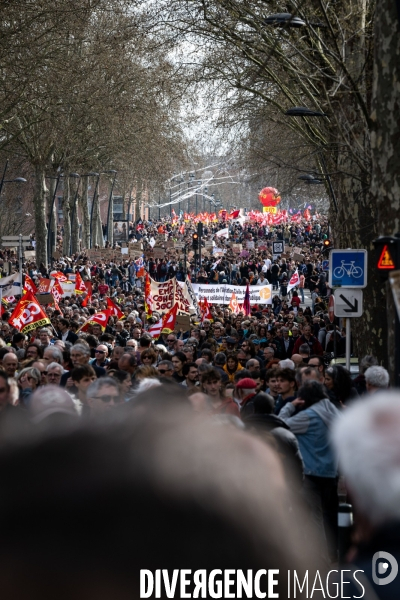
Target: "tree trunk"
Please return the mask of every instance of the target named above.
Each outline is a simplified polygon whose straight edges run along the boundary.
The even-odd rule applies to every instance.
[[[45,168],[41,165],[35,165],[34,198],[34,211],[35,221],[36,243],[36,262],[38,267],[42,263],[47,266],[47,234],[46,211],[46,196],[45,173]]]
[[[400,93],[399,85],[400,77],[400,15],[396,10],[396,3],[391,0],[379,0],[375,14],[375,45],[372,114],[373,128],[371,139],[373,166],[372,173],[372,195],[373,203],[377,208],[377,235],[392,235],[400,231]],[[387,315],[388,344],[384,349],[387,353],[386,362],[393,381],[394,367],[395,330],[394,323],[395,310],[389,284],[385,286],[380,282],[376,285],[380,295],[380,302],[376,312],[382,317]]]
[[[90,244],[90,218],[88,200],[88,184],[89,182],[88,177],[82,177],[82,189],[81,194],[79,197],[80,210],[82,217],[82,233],[81,237],[83,249],[88,249]]]
[[[65,177],[64,181],[63,198],[62,202],[63,216],[63,225],[64,229],[63,242],[63,254],[69,257],[70,253],[71,229],[70,197],[71,193],[70,185],[70,181],[69,177]]]
[[[75,183],[74,189],[71,198],[71,244],[72,254],[79,252],[79,224],[78,205],[78,201],[80,181],[78,178]]]
[[[93,242],[92,246],[98,245],[100,248],[104,247],[104,240],[103,236],[102,225],[100,215],[100,211],[99,194],[97,193],[94,200],[93,221],[92,227],[93,233]]]
[[[112,187],[110,190],[108,210],[107,211],[107,239],[111,247],[112,245],[113,247],[113,200]]]
[[[51,255],[56,250],[57,234],[57,217],[56,219],[57,211],[57,200],[55,197],[53,210],[51,220],[50,228],[52,232],[51,249]],[[54,177],[52,176],[49,181],[50,181],[48,195],[48,211],[50,215],[51,206],[56,186],[57,181],[56,176]]]

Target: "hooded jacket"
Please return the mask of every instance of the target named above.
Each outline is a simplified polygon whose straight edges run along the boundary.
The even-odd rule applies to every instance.
[[[303,472],[307,475],[331,478],[337,477],[337,463],[330,443],[329,434],[330,428],[334,420],[340,415],[339,411],[329,399],[325,398],[312,405],[312,406],[295,414],[296,408],[291,402],[287,403],[282,409],[279,414],[279,418],[285,422],[296,436],[298,440],[301,454],[303,458],[305,468]]]

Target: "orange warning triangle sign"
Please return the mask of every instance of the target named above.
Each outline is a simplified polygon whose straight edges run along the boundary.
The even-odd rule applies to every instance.
[[[385,245],[383,249],[377,265],[378,269],[395,269],[395,264],[392,258],[387,245]]]

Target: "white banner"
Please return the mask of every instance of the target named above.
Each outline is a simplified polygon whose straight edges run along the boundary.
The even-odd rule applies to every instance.
[[[18,272],[6,277],[0,279],[0,288],[2,297],[5,297],[13,295],[21,295],[22,291],[21,292],[20,276]]]
[[[243,304],[246,288],[245,286],[239,286],[224,284],[198,284],[192,283],[193,289],[198,299],[205,297],[210,304],[229,304],[232,294],[235,293],[238,303]],[[272,285],[266,285],[264,286],[250,286],[250,304],[272,304]]]
[[[229,237],[229,229],[227,228],[223,229],[222,229],[215,233],[217,234],[214,234],[218,237],[225,237],[227,240]]]

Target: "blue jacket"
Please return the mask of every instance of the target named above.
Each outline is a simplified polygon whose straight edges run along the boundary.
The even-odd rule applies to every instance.
[[[331,424],[339,415],[339,411],[329,399],[323,399],[316,403],[310,407],[294,415],[296,408],[290,401],[285,405],[279,413],[279,417],[289,426],[291,431],[296,435],[305,466],[304,471],[305,475],[332,478],[337,477],[337,464],[329,438],[329,432]]]

